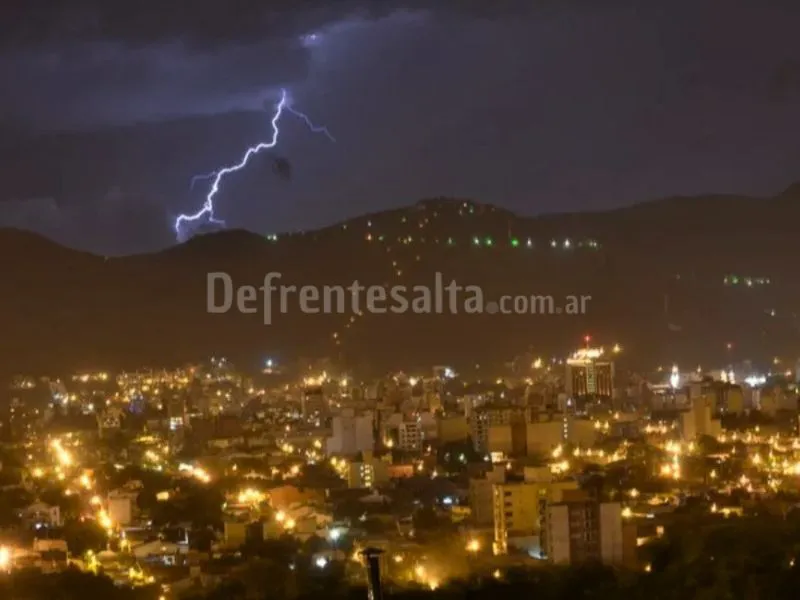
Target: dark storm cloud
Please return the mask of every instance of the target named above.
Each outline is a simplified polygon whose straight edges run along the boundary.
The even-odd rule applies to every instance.
[[[531,2],[527,0],[382,0],[221,0],[138,0],[131,2],[109,2],[102,0],[73,0],[69,3],[50,0],[11,0],[4,5],[4,18],[0,23],[0,44],[6,47],[30,46],[45,43],[72,41],[113,41],[134,44],[147,44],[179,39],[193,46],[211,46],[258,41],[265,38],[294,37],[310,29],[322,28],[341,19],[356,16],[378,18],[386,16],[397,10],[422,10],[439,14],[452,13],[488,18],[518,10],[525,10],[532,6],[546,7],[553,2]]]
[[[349,19],[379,19],[399,10],[422,10],[433,15],[449,13],[489,17],[526,5],[522,2],[488,3],[476,0],[426,2],[420,1],[310,0],[300,3],[288,0],[266,2],[253,0],[188,0],[117,2],[90,0],[56,3],[51,0],[15,0],[4,7],[4,18],[0,23],[0,78],[10,84],[0,99],[0,123],[42,130],[87,128],[196,115],[210,115],[239,110],[257,110],[277,93],[277,88],[305,80],[311,59],[310,52],[302,37]]]
[[[85,127],[108,124],[121,124],[189,115],[222,113],[234,110],[257,110],[264,99],[275,95],[274,88],[302,79],[305,73],[306,57],[304,48],[276,41],[268,41],[246,47],[233,45],[210,52],[191,51],[181,41],[155,43],[133,49],[117,42],[94,42],[63,47],[56,51],[45,49],[30,51],[0,61],[0,77],[15,84],[6,89],[0,103],[0,111],[6,118],[39,129]]]

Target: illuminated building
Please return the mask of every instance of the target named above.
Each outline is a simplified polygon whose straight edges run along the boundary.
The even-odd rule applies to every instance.
[[[113,524],[124,526],[128,525],[132,522],[136,499],[138,495],[137,493],[123,489],[119,489],[109,493],[107,498],[108,514]]]
[[[186,406],[185,399],[181,396],[177,396],[170,399],[167,403],[167,414],[169,422],[169,427],[170,431],[177,431],[183,428],[186,423]]]
[[[472,412],[468,418],[471,440],[476,451],[484,454],[490,452],[489,443],[490,430],[495,427],[507,425],[509,426],[520,423],[526,423],[529,419],[529,412],[519,407],[493,407],[485,406]],[[504,434],[497,430],[494,436],[496,440],[500,440]],[[510,429],[506,432],[509,440],[513,434]],[[525,447],[518,442],[514,447],[518,449]],[[514,435],[514,439],[518,439],[518,435]],[[524,444],[524,440],[520,443]]]
[[[506,468],[502,465],[495,465],[492,470],[486,473],[484,477],[480,477],[470,478],[468,496],[473,521],[476,525],[483,526],[491,525],[494,520],[494,516],[493,485],[505,483],[506,473]]]
[[[566,362],[565,382],[567,395],[572,398],[583,398],[590,397],[611,399],[614,394],[614,363],[606,354],[602,348],[584,348],[576,351]]]
[[[323,384],[315,385],[317,381],[308,381],[303,391],[301,399],[301,408],[302,414],[306,417],[310,417],[316,415],[323,415],[328,413],[328,403]]]
[[[23,509],[21,513],[23,522],[37,529],[44,527],[60,527],[63,523],[60,508],[57,506],[52,506],[43,502],[36,502]]]
[[[381,460],[374,458],[370,452],[365,452],[363,461],[359,462],[352,462],[347,465],[346,475],[348,487],[352,489],[363,488],[370,488],[389,482],[389,465]]]
[[[469,427],[467,419],[461,415],[454,415],[452,416],[442,416],[437,421],[437,437],[441,443],[456,442],[466,440],[469,436]]]
[[[563,443],[575,444],[581,446],[591,446],[596,442],[598,434],[593,422],[588,420],[575,418],[572,413],[565,412],[560,415],[555,415],[553,420],[544,420],[528,423],[526,427],[526,448],[529,455],[546,452]]]
[[[424,436],[422,425],[418,420],[406,420],[399,424],[398,429],[398,445],[401,450],[414,452],[421,450]]]
[[[788,392],[778,387],[760,389],[756,406],[760,411],[769,416],[774,417],[781,411],[790,411],[795,412],[798,406],[798,402],[796,394],[792,392]]]
[[[120,429],[122,422],[122,412],[116,407],[111,407],[97,414],[98,426],[102,437],[104,432],[112,431],[116,431]]]
[[[490,426],[488,430],[486,447],[490,454],[497,453],[507,456],[521,456],[526,454],[526,424],[523,420],[518,420],[509,424]]]
[[[717,437],[721,432],[721,426],[720,421],[712,418],[713,414],[712,406],[715,398],[706,395],[692,399],[690,410],[682,413],[680,422],[682,435],[684,440],[693,440],[698,437],[705,436]]]
[[[545,548],[548,559],[558,564],[574,564],[590,562],[600,562],[612,565],[630,564],[636,545],[636,533],[634,525],[628,526],[623,521],[621,504],[616,502],[600,503],[590,500],[573,500],[548,505],[546,513],[546,526],[547,532]]]
[[[532,536],[539,528],[540,521],[539,504],[539,487],[534,484],[520,482],[512,483],[497,484],[493,486],[494,554],[504,554],[508,553],[509,538],[515,536]]]
[[[528,547],[528,552],[539,553],[541,547],[538,541],[531,548],[531,539],[542,533],[545,512],[549,503],[562,501],[566,495],[574,493],[578,490],[578,483],[573,480],[558,481],[541,480],[537,481],[507,482],[493,485],[493,503],[494,537],[493,549],[495,554],[507,554],[510,547]]]
[[[374,420],[371,414],[365,415],[342,415],[332,418],[332,436],[327,440],[326,447],[328,455],[353,455],[362,452],[371,452],[374,448]]]

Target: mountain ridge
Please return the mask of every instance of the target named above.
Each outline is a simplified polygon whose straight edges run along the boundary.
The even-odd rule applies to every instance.
[[[409,207],[364,215],[317,230],[265,236],[241,230],[207,233],[159,252],[107,258],[64,247],[39,235],[18,230],[0,230],[0,251],[15,258],[5,271],[9,293],[0,296],[0,327],[6,342],[0,353],[0,371],[49,372],[80,368],[158,366],[224,355],[255,366],[265,355],[292,361],[299,357],[328,357],[365,372],[437,364],[498,366],[528,349],[545,355],[562,355],[587,332],[608,343],[618,342],[631,350],[625,359],[643,369],[665,361],[718,362],[735,358],[725,348],[732,340],[743,357],[765,361],[783,353],[798,353],[800,287],[795,274],[795,224],[800,216],[800,185],[767,199],[723,195],[645,203],[620,211],[523,217],[493,206],[465,200],[435,198],[420,201]],[[296,304],[266,327],[261,314],[208,314],[206,278],[210,272],[227,272],[236,285],[260,286],[268,272],[281,273],[279,284],[299,286],[349,285],[430,286],[438,273],[448,281],[481,286],[488,300],[505,295],[549,295],[559,301],[570,295],[591,295],[588,314],[569,317],[550,315],[387,314],[358,316],[350,314],[301,314]]]
[[[669,196],[647,200],[626,206],[609,209],[579,212],[575,211],[556,212],[531,215],[518,213],[490,204],[484,204],[471,199],[457,199],[445,197],[425,198],[404,207],[373,212],[353,217],[314,229],[280,232],[276,234],[280,237],[311,234],[335,229],[351,222],[357,222],[404,212],[431,202],[468,203],[483,207],[487,210],[504,214],[509,218],[525,221],[538,221],[548,224],[554,221],[586,221],[629,214],[639,216],[642,212],[667,210],[689,210],[687,204],[702,202],[703,206],[690,208],[694,211],[701,209],[719,209],[718,203],[735,202],[741,204],[736,208],[744,208],[762,210],[767,206],[780,203],[796,201],[798,205],[798,215],[800,215],[800,181],[791,184],[773,196],[751,196],[725,193]],[[198,239],[243,239],[247,238],[264,240],[264,235],[242,228],[229,228],[199,233],[182,242],[151,251],[107,258],[113,259],[134,256],[149,256],[163,252],[179,246],[196,244]],[[32,230],[14,227],[0,227],[0,236],[21,236],[29,233],[29,239],[38,238],[58,247],[89,255],[102,256],[101,254],[68,246]]]

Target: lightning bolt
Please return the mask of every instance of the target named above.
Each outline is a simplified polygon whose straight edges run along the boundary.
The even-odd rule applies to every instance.
[[[305,122],[311,132],[324,134],[331,142],[336,142],[336,140],[326,127],[322,126],[322,127],[315,126],[308,116],[296,110],[291,105],[285,105],[285,110],[291,113]]]
[[[192,214],[182,214],[177,217],[174,224],[177,240],[181,242],[184,238],[183,225],[192,223],[205,217],[208,222],[225,226],[224,221],[216,218],[214,212],[214,200],[219,191],[222,180],[227,175],[240,170],[247,165],[251,157],[265,150],[277,147],[280,135],[279,123],[284,112],[288,112],[303,120],[310,130],[314,133],[322,133],[335,143],[335,139],[325,127],[315,126],[308,116],[290,106],[286,90],[281,90],[281,99],[275,106],[275,110],[271,120],[272,138],[266,142],[261,142],[248,148],[238,162],[207,174],[194,176],[190,184],[191,190],[198,181],[205,180],[211,180],[211,185],[201,209]]]

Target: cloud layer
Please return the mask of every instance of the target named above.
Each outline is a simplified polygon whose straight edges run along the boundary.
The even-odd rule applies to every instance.
[[[194,115],[218,114],[236,110],[257,110],[276,88],[303,81],[312,63],[312,49],[307,42],[311,33],[324,33],[325,29],[349,19],[380,19],[401,10],[422,10],[433,15],[449,13],[486,17],[524,6],[523,2],[490,3],[468,0],[436,2],[404,1],[307,0],[301,4],[288,0],[261,2],[254,0],[181,0],[110,3],[99,0],[77,0],[61,7],[43,0],[14,0],[4,8],[4,18],[0,23],[0,79],[14,82],[0,98],[1,124],[40,130],[85,128]]]

